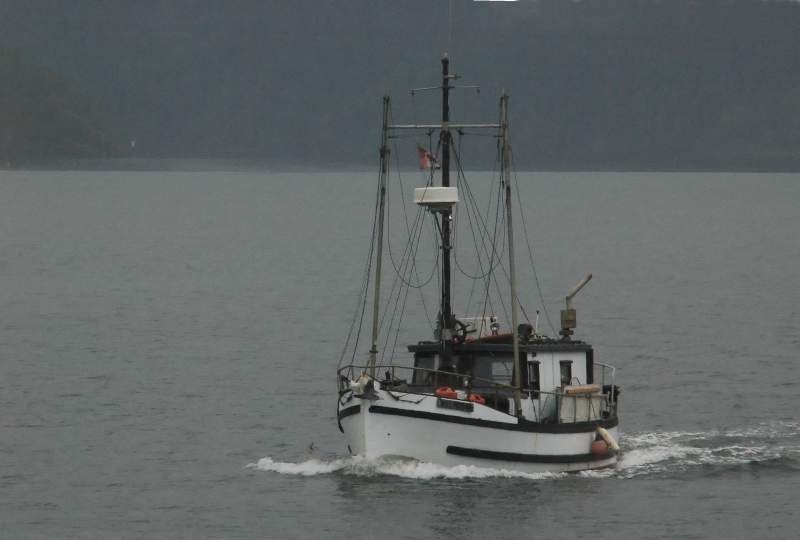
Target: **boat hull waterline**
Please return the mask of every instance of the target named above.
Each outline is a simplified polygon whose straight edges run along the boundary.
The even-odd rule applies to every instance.
[[[473,412],[444,411],[436,404],[441,400],[435,396],[405,395],[408,401],[402,400],[404,395],[380,390],[367,398],[354,397],[339,407],[338,419],[351,454],[370,459],[401,457],[448,466],[467,465],[534,473],[547,472],[571,472],[605,468],[616,464],[618,455],[609,452],[604,455],[596,455],[591,452],[592,443],[598,438],[597,427],[604,427],[614,439],[618,438],[616,418],[573,424],[540,424],[531,422],[519,423],[516,418],[484,406],[476,405]]]

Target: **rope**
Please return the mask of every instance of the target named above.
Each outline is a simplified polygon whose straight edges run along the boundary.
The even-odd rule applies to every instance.
[[[362,285],[360,289],[355,311],[337,366],[337,371],[341,366],[347,352],[355,325],[357,319],[359,320],[358,327],[358,331],[353,346],[353,353],[351,361],[354,360],[362,328],[364,315],[366,310],[366,303],[369,285],[377,231],[377,223],[378,211],[380,200],[380,181],[376,193],[373,215],[372,232],[370,246],[368,253],[367,261],[362,279]],[[361,307],[359,318],[359,306]]]
[[[405,308],[405,300],[411,287],[406,286],[406,292],[402,306],[400,308],[400,295],[402,294],[403,284],[408,282],[399,274],[401,283],[397,291],[397,295],[392,312],[382,350],[381,357],[381,364],[383,363],[388,345],[388,341],[391,334],[391,329],[395,327],[394,322],[398,312],[398,307],[400,310],[400,319],[401,321]],[[410,238],[409,243],[413,240],[414,252],[409,254],[409,257],[404,259],[405,268],[410,274],[411,263],[414,259],[419,246],[419,241],[422,231],[422,227],[414,230],[416,234],[416,238]],[[399,320],[396,329],[399,333]]]
[[[501,204],[501,199],[499,191],[498,196],[495,214],[495,221],[494,232],[491,237],[492,239],[492,250],[490,254],[485,244],[485,237],[481,234],[481,245],[490,257],[490,265],[491,271],[487,273],[484,301],[482,316],[486,316],[486,308],[490,303],[489,291],[491,284],[493,278],[504,315],[508,320],[508,313],[494,270],[493,259],[497,252],[497,232],[500,221],[499,220]],[[477,208],[477,204],[468,183],[465,180],[466,193],[469,201]],[[486,237],[489,236],[488,229],[482,215],[479,210],[476,210],[476,216],[480,219],[480,223],[486,232]],[[459,156],[456,154],[455,156],[458,169],[461,175],[465,177]],[[498,257],[498,265],[503,271],[508,280],[508,275],[502,264],[502,257]],[[503,244],[505,244],[505,231],[504,234]],[[502,222],[505,222],[504,212]],[[478,260],[481,255],[478,251]],[[476,239],[476,252],[478,249]]]
[[[494,206],[495,221],[491,232],[464,172],[461,160],[461,152],[464,132],[459,131],[458,145],[451,146],[457,171],[457,185],[465,194],[467,220],[475,248],[478,274],[469,273],[462,267],[458,254],[460,233],[457,227],[453,228],[453,247],[455,266],[463,276],[472,281],[465,311],[470,309],[478,280],[482,280],[484,284],[482,315],[486,316],[488,306],[494,312],[490,291],[493,283],[504,314],[508,320],[508,314],[496,273],[497,267],[509,279],[502,257],[507,247],[506,210],[501,198],[505,183],[501,175],[496,202],[494,199],[497,163],[500,158],[499,143],[497,158],[493,167],[489,199],[486,210],[487,216]],[[388,297],[391,308],[383,311],[379,325],[379,333],[384,335],[383,344],[379,365],[383,365],[389,350],[388,344],[394,334],[389,362],[393,362],[410,290],[418,288],[428,325],[435,331],[422,291],[435,277],[440,294],[442,284],[438,269],[440,253],[439,232],[435,230],[433,235],[435,252],[433,268],[425,280],[421,279],[416,261],[427,213],[420,207],[411,223],[405,197],[401,196],[405,231],[408,237],[398,261],[392,247],[390,228],[390,185],[386,185],[385,203],[386,221],[385,227],[389,256],[395,275]],[[379,182],[373,212],[371,241],[354,312],[337,368],[341,367],[348,350],[352,346],[351,362],[355,360],[365,317],[375,251],[378,225],[377,221],[381,195]],[[551,330],[556,333],[546,306],[540,280],[536,269],[521,197],[513,153],[509,147],[517,197],[530,262],[545,318]],[[397,180],[401,194],[405,191],[401,174],[397,144],[393,141],[397,171]],[[432,167],[427,176],[426,186],[433,185],[434,171]],[[530,321],[524,306],[519,302],[520,309],[526,320]],[[437,162],[441,149],[440,138],[435,151]],[[429,148],[433,147],[432,131],[428,131]],[[484,269],[483,256],[488,258],[488,268]],[[459,215],[458,206],[453,215],[457,219]],[[434,218],[432,224],[435,229],[439,225]]]
[[[390,257],[391,263],[398,277],[402,280],[403,284],[409,287],[417,289],[421,289],[431,282],[436,272],[438,264],[438,259],[435,261],[429,276],[426,278],[425,282],[420,282],[419,276],[417,271],[417,284],[412,283],[404,278],[404,273],[399,269],[394,257],[391,246],[390,235],[387,234],[387,244]],[[411,243],[413,236],[412,231],[416,231],[419,226],[425,219],[424,211],[421,207],[417,212],[414,222],[413,228],[409,228],[408,222],[406,220],[406,227],[409,237],[400,259],[400,267],[404,266],[405,258],[411,247]],[[387,233],[388,233],[390,223],[388,205],[387,206]],[[416,273],[416,263],[414,262],[413,267]]]
[[[391,235],[387,233],[387,242],[391,263],[395,271],[396,275],[400,277],[404,284],[412,288],[421,289],[430,283],[435,275],[438,264],[438,255],[434,262],[433,267],[430,274],[423,284],[420,280],[415,260],[413,266],[414,272],[417,278],[417,284],[413,284],[409,281],[405,281],[396,261],[395,261],[391,243]],[[404,258],[410,247],[411,240],[414,236],[408,222],[408,215],[405,200],[403,193],[404,189],[400,172],[398,153],[396,143],[394,146],[395,156],[398,161],[397,172],[398,181],[401,191],[401,198],[407,234],[409,239],[403,252],[403,255],[400,260],[400,265],[402,268]],[[421,218],[424,222],[424,209],[418,208],[413,229],[414,231]],[[387,204],[387,231],[391,221],[389,218],[389,209],[390,205]],[[432,170],[427,185],[428,186],[432,185],[433,177]],[[427,307],[426,309],[426,318],[427,316]]]
[[[534,261],[533,251],[530,242],[524,213],[522,209],[522,201],[519,189],[519,184],[514,159],[513,148],[509,147],[509,153],[511,156],[511,162],[514,173],[514,178],[518,204],[520,208],[520,214],[530,262],[534,277],[542,308],[544,312],[547,323],[554,335],[558,334],[550,318],[545,302],[537,270]],[[530,322],[526,314],[526,319]]]
[[[407,209],[405,195],[405,190],[400,172],[399,154],[395,144],[395,157],[397,165],[397,177],[401,193],[401,199],[403,206],[403,212],[407,234],[411,237],[411,230],[409,226]],[[422,292],[422,287],[430,282],[431,277],[422,286],[418,287],[420,293],[420,297],[425,315],[432,332],[434,327],[428,312],[427,305],[425,301],[425,296]],[[432,277],[438,267],[439,257],[438,249],[434,261],[432,273]],[[415,259],[414,264],[414,272],[417,279],[417,283],[421,283]],[[432,172],[427,184],[432,184],[433,177]]]

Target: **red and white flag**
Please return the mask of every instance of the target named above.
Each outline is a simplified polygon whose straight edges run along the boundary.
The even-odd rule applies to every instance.
[[[426,149],[418,145],[418,149],[419,165],[421,170],[428,170],[434,168],[437,164],[435,157]]]

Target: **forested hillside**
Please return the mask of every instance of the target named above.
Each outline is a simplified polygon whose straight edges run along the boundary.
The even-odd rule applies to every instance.
[[[136,157],[229,158],[315,166],[354,165],[374,162],[382,93],[392,92],[396,118],[433,118],[437,98],[421,93],[411,100],[408,89],[438,83],[440,55],[447,49],[463,84],[481,84],[480,96],[466,90],[454,96],[454,117],[477,121],[495,117],[499,91],[504,88],[511,94],[512,127],[518,168],[800,170],[800,2],[746,0],[669,1],[647,0],[594,1],[532,0],[513,3],[455,1],[452,21],[448,22],[448,1],[240,1],[156,0],[149,2],[97,2],[85,0],[9,0],[0,5],[0,41],[8,50],[0,58],[3,79],[0,160],[15,163],[55,158],[130,154],[129,140],[137,139]]]
[[[73,92],[61,77],[51,71],[28,63],[13,51],[0,49],[0,132],[0,166],[20,166],[73,159],[106,157],[120,154],[112,140],[98,122],[90,100]]]

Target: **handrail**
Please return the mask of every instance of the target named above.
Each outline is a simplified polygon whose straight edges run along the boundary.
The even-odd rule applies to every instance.
[[[455,372],[451,372],[421,367],[397,366],[392,364],[375,367],[384,367],[392,369],[392,376],[395,369],[401,369],[431,373],[457,377],[468,378],[472,381],[477,381],[487,383],[490,385],[511,390],[516,388],[512,385],[511,385],[473,376]],[[353,369],[366,371],[369,366],[353,365],[347,365],[337,370],[337,373],[341,375],[341,371],[348,370],[352,372]]]
[[[551,391],[527,387],[521,391],[528,394],[532,402],[537,403],[533,408],[535,421],[546,421],[553,418],[558,423],[562,422],[562,408],[570,399],[573,403],[580,399],[589,399],[593,396],[579,394],[573,395],[566,395],[561,387]],[[454,372],[421,367],[403,366],[385,363],[382,367],[390,371],[391,378],[395,379],[395,370],[407,370],[413,373],[417,371],[428,374],[459,377],[469,379],[471,388],[473,381],[486,384],[490,388],[481,392],[487,394],[493,392],[496,397],[501,389],[512,393],[515,389],[513,385],[492,381],[487,379]],[[340,396],[348,392],[347,381],[351,380],[355,374],[368,374],[369,365],[360,365],[350,364],[337,369]],[[616,412],[616,406],[614,376],[616,368],[608,364],[597,362],[595,366],[601,366],[604,378],[607,370],[611,372],[611,390],[609,394],[602,393],[605,403],[600,412],[606,411],[612,414]],[[426,392],[411,391],[407,393],[426,395]],[[537,398],[531,397],[535,391]],[[589,409],[594,410],[593,402]],[[573,414],[578,414],[576,409]]]
[[[600,362],[595,362],[594,365],[603,368],[601,374],[601,385],[605,387],[605,374],[606,370],[610,370],[611,373],[610,378],[611,391],[610,396],[612,402],[616,403],[615,395],[616,391],[615,378],[616,367],[606,363]]]
[[[476,381],[485,383],[490,386],[514,391],[515,386],[465,374],[434,369],[421,367],[401,366],[390,364],[385,364],[381,367],[389,368],[392,372],[393,378],[395,369],[423,372],[470,379],[470,381]],[[559,390],[549,391],[527,387],[522,389],[523,392],[532,393],[543,394],[555,396],[561,396],[564,394]],[[342,375],[342,372],[347,371],[351,372],[359,370],[363,372],[367,372],[368,366],[351,364],[338,369],[336,374]],[[608,366],[605,364],[597,363],[597,365],[601,365],[613,368],[613,366]]]

